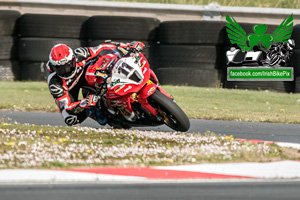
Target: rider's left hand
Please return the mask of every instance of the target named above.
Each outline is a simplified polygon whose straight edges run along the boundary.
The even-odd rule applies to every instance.
[[[86,98],[86,102],[89,107],[92,106],[96,106],[97,103],[99,99],[99,96],[91,94]]]

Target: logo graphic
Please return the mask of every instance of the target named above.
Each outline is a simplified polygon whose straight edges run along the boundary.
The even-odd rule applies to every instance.
[[[267,28],[267,24],[257,25],[253,26],[253,33],[247,34],[241,26],[232,18],[227,15],[226,16],[227,23],[226,24],[228,37],[232,45],[231,49],[226,53],[228,61],[228,66],[247,65],[261,65],[276,66],[274,65],[284,66],[291,56],[292,50],[295,46],[294,40],[290,39],[292,33],[293,27],[293,14],[291,14],[289,18],[284,19],[283,21],[272,34],[266,34]]]
[[[266,24],[256,25],[253,26],[253,33],[247,34],[243,28],[239,25],[233,17],[226,16],[226,28],[228,37],[232,45],[230,49],[226,52],[227,62],[228,66],[236,66],[236,68],[240,67],[249,66],[254,67],[259,70],[260,66],[267,67],[271,67],[271,69],[285,66],[287,62],[291,57],[293,48],[296,46],[294,40],[290,39],[293,29],[293,13],[287,18],[285,18],[272,34],[266,34],[267,28],[268,28]],[[273,75],[278,73],[267,71],[262,72],[260,78],[256,77],[245,77],[235,78],[231,80],[241,79],[254,80],[260,80],[264,79],[271,80]],[[293,71],[293,69],[284,67],[289,70],[287,74],[291,74]],[[230,74],[230,67],[228,69],[228,75]],[[276,80],[281,79],[277,75]],[[228,80],[229,80],[232,79],[228,76]],[[293,77],[288,80],[293,80]],[[249,75],[251,73],[245,73]]]

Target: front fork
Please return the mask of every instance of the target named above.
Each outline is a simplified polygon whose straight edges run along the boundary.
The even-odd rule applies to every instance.
[[[145,87],[142,88],[137,95],[137,99],[138,101],[145,110],[149,112],[147,113],[154,116],[157,116],[158,113],[156,109],[151,106],[148,101],[148,97],[152,95],[157,89],[165,95],[170,98],[172,98],[168,93],[159,86],[151,81],[150,79],[146,84]]]

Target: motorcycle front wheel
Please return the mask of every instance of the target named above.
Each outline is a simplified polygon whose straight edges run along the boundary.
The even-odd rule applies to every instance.
[[[189,119],[179,106],[171,99],[166,96],[158,90],[156,90],[149,98],[148,96],[148,101],[152,107],[156,109],[159,114],[166,125],[175,130],[178,131],[186,132],[190,127],[190,123]]]

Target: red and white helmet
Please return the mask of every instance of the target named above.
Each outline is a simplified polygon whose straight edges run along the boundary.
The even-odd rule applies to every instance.
[[[72,49],[66,45],[64,44],[56,44],[51,50],[49,56],[49,61],[51,65],[51,66],[58,76],[64,79],[69,79],[74,77],[76,73],[76,60]]]

